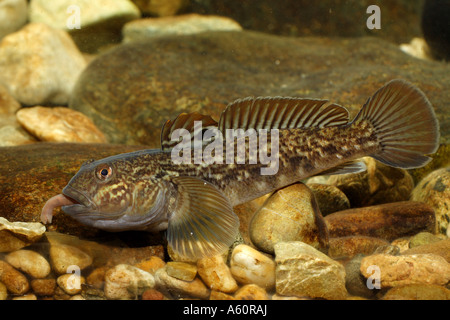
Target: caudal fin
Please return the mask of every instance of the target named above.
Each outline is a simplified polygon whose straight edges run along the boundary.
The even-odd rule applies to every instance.
[[[369,155],[381,162],[394,167],[409,169],[421,167],[428,163],[432,159],[424,155],[433,153],[438,149],[439,139],[439,125],[432,106],[422,91],[408,82],[401,80],[393,80],[378,90],[365,104],[355,119],[355,122],[366,120],[370,122],[375,129],[380,145],[380,153]]]

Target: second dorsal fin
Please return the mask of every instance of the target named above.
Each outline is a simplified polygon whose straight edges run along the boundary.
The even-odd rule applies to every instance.
[[[241,99],[229,104],[223,112],[219,121],[219,130],[223,132],[226,129],[248,129],[252,128],[256,130],[261,129],[281,129],[304,128],[318,127],[318,128],[348,124],[349,118],[349,113],[345,108],[335,104],[330,104],[327,100],[307,99],[284,97],[261,97],[257,98],[249,97],[250,98]]]
[[[192,138],[198,133],[193,131],[195,130],[194,123],[196,121],[201,121],[203,130],[217,127],[217,122],[209,116],[203,115],[197,112],[191,113],[182,113],[175,118],[175,120],[168,120],[164,125],[161,131],[161,150],[168,150],[174,147],[179,141],[171,141],[171,137],[173,132],[178,129],[185,129],[190,132]]]

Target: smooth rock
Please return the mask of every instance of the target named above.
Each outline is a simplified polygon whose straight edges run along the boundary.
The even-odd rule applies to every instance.
[[[139,9],[129,0],[98,0],[94,2],[87,0],[57,0],[50,2],[43,0],[34,0],[30,2],[29,13],[29,20],[33,23],[44,23],[56,29],[60,29],[69,32],[74,40],[82,51],[89,52],[95,52],[104,46],[120,42],[120,31],[123,25],[129,21],[140,17]]]
[[[231,293],[237,290],[238,286],[223,258],[220,254],[215,256],[202,258],[197,261],[197,267],[198,273],[200,277],[210,289],[227,293]]]
[[[376,249],[382,246],[389,245],[388,241],[383,239],[363,236],[346,236],[348,237],[330,238],[329,241],[329,247],[327,255],[332,258],[340,258],[345,257],[350,258],[358,254],[362,254],[369,255],[373,253]]]
[[[21,104],[10,94],[8,89],[4,86],[0,84],[0,114],[3,119],[3,116],[13,115],[21,108]]]
[[[413,179],[409,173],[403,169],[391,167],[383,164],[370,157],[364,157],[363,160],[366,165],[367,170],[363,172],[355,174],[331,175],[325,183],[335,186],[345,193],[353,208],[409,200],[412,191],[414,187]]]
[[[189,14],[171,17],[159,18],[149,18],[130,21],[123,27],[122,32],[124,38],[123,42],[140,41],[153,37],[177,35],[186,35],[195,34],[208,31],[239,31],[243,29],[238,23],[231,19],[219,16],[206,16],[195,14]]]
[[[313,193],[315,197],[321,213],[324,217],[329,214],[339,211],[345,210],[350,208],[350,203],[347,197],[340,189],[335,186],[323,184],[313,183],[307,183],[308,188],[310,188]]]
[[[228,294],[218,291],[212,290],[214,291],[211,291],[209,300],[236,300],[234,297]]]
[[[156,256],[152,256],[147,259],[140,262],[134,265],[135,266],[141,269],[154,275],[157,270],[164,267],[166,264],[160,257]]]
[[[24,130],[23,127],[19,124],[15,117],[7,117],[11,119],[5,121],[5,119],[1,120],[0,129],[0,147],[8,147],[15,146],[24,145],[37,142],[37,140]]]
[[[177,299],[185,297],[190,298],[206,299],[210,296],[210,291],[200,279],[196,278],[192,281],[186,281],[177,279],[169,276],[167,273],[165,268],[161,268],[156,271],[155,275],[156,289],[161,292],[165,295]]]
[[[37,300],[37,299],[36,295],[29,293],[31,294],[27,294],[22,296],[12,298],[12,300]]]
[[[409,248],[412,248],[427,244],[433,243],[436,242],[441,241],[441,239],[435,235],[431,233],[427,232],[421,232],[417,234],[410,238],[409,244]]]
[[[30,23],[20,30],[5,37],[0,44],[0,67],[3,71],[0,75],[0,81],[18,101],[25,105],[48,104],[67,104],[74,85],[86,64],[85,60],[72,40],[66,32],[54,29],[44,24],[36,23]]]
[[[92,122],[92,121],[81,113],[65,107],[52,107],[54,108],[36,106],[38,107],[25,108],[18,111],[16,115],[18,121],[23,127],[40,141],[59,142],[74,142],[97,143],[107,143],[106,139],[104,135]]]
[[[40,254],[34,251],[28,250],[20,250],[9,253],[7,256],[6,254],[5,260],[14,267],[29,275],[34,278],[44,278],[48,276],[51,270],[50,265],[46,259]]]
[[[430,284],[408,284],[410,285],[397,286],[390,289],[386,293],[382,298],[382,300],[450,300],[450,290],[444,287],[436,285]]]
[[[165,300],[165,298],[163,294],[157,290],[153,289],[148,289],[144,291],[142,295],[142,300]]]
[[[367,285],[367,280],[363,276],[360,271],[361,262],[364,257],[362,254],[358,254],[345,264],[345,270],[346,276],[345,285],[347,290],[349,294],[370,299],[373,299],[379,290],[374,288],[370,289]]]
[[[259,285],[253,284],[247,284],[242,287],[234,294],[234,298],[237,300],[269,300],[269,297],[265,289],[258,286]]]
[[[52,279],[33,279],[31,282],[31,286],[33,293],[37,295],[38,296],[51,296],[54,294],[56,286],[56,280],[51,278]]]
[[[450,141],[450,117],[445,106],[448,100],[447,92],[443,88],[450,86],[450,66],[432,61],[422,61],[404,54],[397,45],[375,38],[353,38],[348,39],[275,37],[271,35],[247,31],[233,32],[206,32],[194,35],[163,37],[121,45],[99,56],[88,66],[80,77],[68,106],[90,117],[111,143],[142,144],[159,147],[161,126],[169,119],[175,118],[179,113],[197,111],[211,116],[217,120],[225,106],[236,99],[251,96],[289,96],[328,99],[349,109],[352,118],[375,91],[388,81],[397,78],[411,81],[423,90],[433,105],[440,123],[442,143]],[[259,52],[256,58],[253,52]]]
[[[151,274],[138,268],[128,265],[120,264],[107,271],[105,275],[105,284],[104,288],[105,296],[109,299],[137,299],[145,290],[154,288],[155,284],[155,279]]]
[[[384,239],[390,241],[401,237],[415,234],[422,231],[428,231],[432,232],[434,230],[435,220],[434,210],[429,206],[423,203],[408,201],[398,202],[378,205],[367,207],[351,209],[333,213],[324,218],[329,232],[329,237],[344,237],[353,235],[357,235],[373,237]]]
[[[137,6],[141,11],[142,13],[154,16],[173,16],[185,6],[190,0],[132,0]]]
[[[7,299],[8,295],[7,289],[5,285],[1,282],[0,283],[0,301],[5,300]]]
[[[56,279],[56,282],[61,289],[66,293],[70,295],[75,295],[81,292],[82,287],[81,287],[86,281],[84,277],[80,275],[74,274],[63,274]]]
[[[13,251],[18,250],[33,243],[37,241],[42,237],[45,232],[45,226],[40,223],[34,222],[11,222],[4,218],[5,217],[0,217],[0,252],[9,252]]]
[[[26,293],[29,289],[29,283],[25,275],[24,275],[19,271],[6,262],[0,260],[0,283],[3,283],[7,287],[8,292],[17,295],[22,295]]]
[[[347,295],[345,284],[345,269],[340,263],[333,260],[321,252],[311,246],[299,241],[294,242],[280,242],[275,245],[275,260],[277,264],[276,271],[276,293],[281,295],[290,296],[308,296],[313,298],[336,299],[345,299]]]
[[[76,247],[67,245],[58,244],[50,245],[50,249],[49,251],[51,263],[54,271],[59,274],[63,274],[69,272],[69,273],[73,272],[69,270],[72,266],[76,266],[80,271],[84,269],[92,264],[92,257],[86,253],[82,251]]]
[[[2,216],[12,222],[4,226],[4,220],[0,218],[0,229],[20,226],[21,222],[40,222],[40,215],[45,202],[52,197],[60,193],[84,162],[94,158],[99,159],[116,154],[135,151],[146,147],[140,146],[121,146],[105,144],[43,143],[0,148],[0,193],[6,196],[0,198],[0,206],[2,210]],[[74,235],[81,235],[85,238],[99,236],[102,232],[97,229],[84,226],[65,214],[59,208],[54,211],[53,224],[45,226],[39,223],[28,224],[36,229],[26,231],[40,237],[46,229]],[[20,249],[21,245],[13,247],[11,251]],[[0,241],[0,248],[4,245],[6,241]],[[20,223],[11,225],[15,221]]]
[[[362,259],[360,269],[361,273],[367,278],[373,275],[373,270],[368,266],[377,266],[380,271],[380,280],[381,288],[392,287],[401,285],[426,283],[427,284],[446,285],[450,280],[450,264],[442,257],[432,254],[419,254],[394,256],[383,254],[375,254],[377,255],[368,256]]]
[[[267,256],[247,245],[241,244],[234,249],[230,260],[230,269],[231,273],[236,280],[237,281],[242,284],[255,284],[269,291],[275,288],[275,269],[276,265],[273,259]]]
[[[197,266],[193,264],[181,262],[177,262],[171,261],[166,264],[166,271],[169,276],[182,280],[187,281],[193,281],[197,274]]]
[[[27,10],[28,2],[25,0],[2,0],[0,3],[0,40],[5,36],[20,29],[27,21]]]
[[[102,289],[104,285],[105,277],[106,272],[108,271],[108,267],[102,266],[104,267],[99,267],[94,269],[87,277],[86,279],[86,283],[91,286],[98,289]]]
[[[294,241],[301,241],[311,245],[316,248],[326,248],[328,244],[328,239],[327,230],[313,194],[305,184],[298,183],[279,190],[274,193],[255,214],[251,222],[249,232],[252,243],[259,249],[270,254],[274,252],[274,245],[279,242]]]
[[[445,235],[448,227],[450,224],[450,200],[450,167],[436,170],[429,174],[418,183],[412,192],[411,197],[411,201],[417,201],[426,203],[434,209],[436,217],[436,229],[431,231],[434,233],[440,233]]]
[[[450,263],[450,239],[445,239],[440,241],[422,245],[420,246],[409,249],[403,251],[402,254],[408,255],[417,254],[427,254],[425,253],[434,254],[443,257],[446,261]]]

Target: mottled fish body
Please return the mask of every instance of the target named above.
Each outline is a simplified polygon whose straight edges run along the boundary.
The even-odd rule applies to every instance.
[[[84,164],[64,189],[62,194],[49,200],[42,212],[42,220],[50,223],[53,208],[63,205],[62,210],[84,224],[110,231],[137,230],[159,231],[167,229],[167,238],[170,245],[178,254],[192,259],[223,252],[233,241],[238,229],[239,221],[232,207],[314,175],[359,172],[365,169],[364,164],[356,160],[368,155],[388,165],[407,169],[421,167],[431,160],[425,155],[434,153],[438,146],[439,128],[432,106],[421,91],[405,81],[393,80],[380,89],[367,101],[353,121],[349,122],[347,109],[324,100],[289,98],[248,98],[234,102],[225,109],[218,123],[209,117],[197,113],[182,114],[173,121],[168,121],[161,132],[162,150],[145,150],[123,154]],[[198,134],[195,124],[199,120],[204,128],[211,128],[224,135],[226,131],[240,129],[250,134],[231,141],[217,139],[189,149],[190,162],[174,163],[174,151],[179,145],[171,139],[176,129],[183,129],[194,137]],[[269,136],[265,145],[267,154],[276,155],[276,168],[272,174],[261,174],[261,170],[269,166],[261,160],[262,155],[253,149],[252,137],[260,138],[262,130],[277,132],[277,136]],[[221,155],[221,161],[194,161],[214,143],[222,148],[214,149],[213,156]],[[244,146],[246,162],[239,165],[238,146]]]

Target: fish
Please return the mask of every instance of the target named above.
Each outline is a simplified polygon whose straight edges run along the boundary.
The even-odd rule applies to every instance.
[[[168,245],[181,257],[193,260],[225,252],[234,241],[239,229],[239,219],[233,211],[233,207],[313,176],[362,172],[365,168],[362,157],[369,156],[392,167],[411,169],[427,165],[439,144],[439,125],[431,103],[422,91],[408,81],[395,79],[387,83],[368,99],[351,122],[347,108],[325,100],[289,97],[250,97],[236,100],[225,108],[218,122],[209,116],[198,113],[183,113],[173,120],[167,120],[161,131],[161,148],[141,150],[86,162],[58,195],[48,200],[41,213],[42,223],[51,223],[54,208],[61,207],[63,212],[85,225],[113,232],[136,230],[155,232],[165,231]],[[264,132],[277,133],[266,137],[265,142],[256,146],[275,156],[277,168],[270,174],[262,174],[262,169],[269,167],[267,162],[255,161],[263,157],[252,149],[252,138],[262,138]],[[215,159],[232,161],[203,161],[197,156],[213,144],[223,147],[224,153],[213,152]],[[229,141],[212,134],[210,139],[204,139],[205,129],[224,134],[231,130],[247,133]],[[191,140],[181,148],[180,132],[188,133]],[[174,156],[182,154],[192,161],[174,163]],[[243,146],[245,161],[238,159],[238,146]]]

